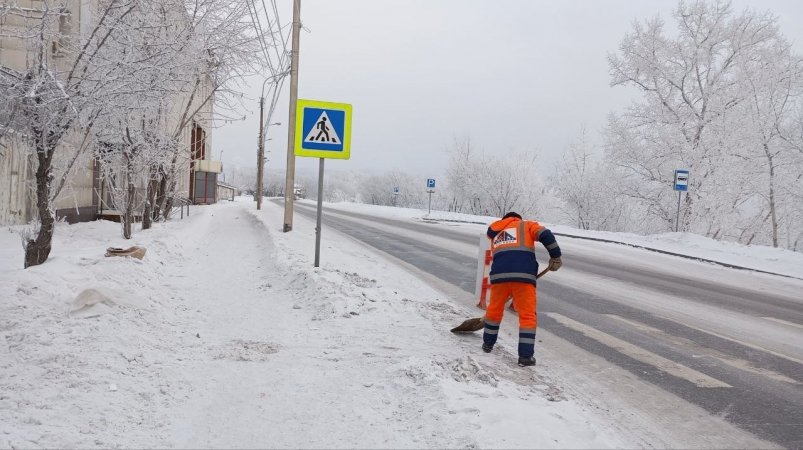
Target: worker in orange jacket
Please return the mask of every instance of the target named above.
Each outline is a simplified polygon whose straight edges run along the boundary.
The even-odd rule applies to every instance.
[[[487,230],[487,235],[491,241],[492,261],[489,277],[490,285],[490,299],[484,318],[484,331],[482,348],[486,353],[491,351],[497,340],[499,330],[507,300],[512,297],[514,306],[519,315],[519,329],[518,362],[520,366],[535,366],[534,348],[537,324],[537,312],[536,275],[538,271],[538,263],[535,256],[535,241],[545,246],[550,256],[548,269],[554,271],[561,267],[561,251],[552,232],[537,222],[523,220],[521,216],[514,212],[509,212],[500,220],[493,222]]]

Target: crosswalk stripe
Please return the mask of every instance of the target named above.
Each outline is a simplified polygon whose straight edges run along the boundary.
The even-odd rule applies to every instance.
[[[803,364],[803,360],[774,351],[758,345],[753,344],[737,339],[717,333],[713,331],[704,329],[687,324],[684,324],[685,326],[729,341],[737,343],[746,347],[761,351],[799,364]],[[657,316],[666,320],[673,320],[664,316],[663,316]]]
[[[664,372],[692,383],[699,387],[708,388],[728,388],[732,386],[686,366],[682,365],[630,343],[557,313],[548,313],[548,316],[553,318],[562,324],[577,331],[636,360],[653,366]]]
[[[775,380],[792,384],[801,384],[800,382],[775,371],[754,366],[749,361],[724,354],[714,349],[702,346],[689,339],[669,334],[662,330],[615,315],[611,314],[606,314],[607,317],[626,323],[637,329],[650,333],[668,341],[674,341],[684,346],[702,354],[701,356],[708,356],[716,359],[732,367],[758,375],[767,377]]]
[[[762,319],[773,321],[782,324],[794,327],[799,329],[803,329],[803,325],[802,325],[784,320],[772,317],[762,317]]]

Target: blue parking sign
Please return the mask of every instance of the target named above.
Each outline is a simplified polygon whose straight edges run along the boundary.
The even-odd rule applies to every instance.
[[[435,187],[435,179],[427,179],[427,188],[432,189],[436,188]]]

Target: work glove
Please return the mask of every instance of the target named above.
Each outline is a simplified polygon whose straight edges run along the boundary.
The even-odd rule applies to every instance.
[[[556,257],[554,258],[550,258],[548,268],[551,271],[556,271],[562,266],[562,262],[560,257]]]

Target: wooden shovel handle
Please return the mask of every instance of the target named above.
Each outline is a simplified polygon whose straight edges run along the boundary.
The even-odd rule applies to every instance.
[[[541,272],[537,274],[536,279],[538,279],[542,277],[544,275],[549,271],[549,268],[547,268],[541,271]]]

